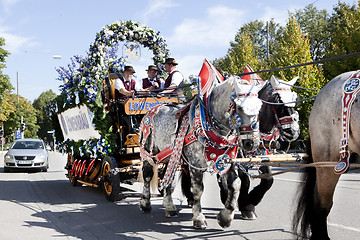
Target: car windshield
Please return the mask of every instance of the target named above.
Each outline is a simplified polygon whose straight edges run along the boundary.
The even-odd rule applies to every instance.
[[[12,149],[42,149],[44,148],[42,142],[38,141],[18,141],[13,145]]]

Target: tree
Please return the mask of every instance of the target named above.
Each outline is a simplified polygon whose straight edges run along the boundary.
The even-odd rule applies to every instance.
[[[0,122],[4,122],[7,120],[11,113],[13,113],[16,109],[16,108],[13,101],[11,101],[10,91],[5,91],[4,96],[4,100],[0,105],[0,110],[1,108],[0,115]]]
[[[318,60],[323,58],[330,43],[330,39],[331,35],[330,30],[330,16],[326,10],[319,10],[312,4],[308,4],[304,9],[296,10],[294,14],[289,14],[295,17],[295,19],[300,26],[303,33],[308,37],[310,48],[310,52],[313,60]]]
[[[258,21],[258,20],[245,24],[240,28],[235,36],[234,41],[230,43],[230,47],[226,56],[222,58],[215,59],[213,63],[216,68],[221,71],[226,71],[230,73],[242,73],[247,63],[256,71],[267,67],[269,58],[267,57],[275,52],[275,44],[283,28],[282,28],[277,24],[272,20],[268,22]]]
[[[278,24],[274,22],[274,19],[270,19],[272,20],[266,22],[257,20],[244,24],[239,30],[235,37],[235,43],[239,37],[243,34],[249,35],[252,42],[255,53],[259,61],[268,62],[269,58],[276,50],[275,46],[277,41],[283,30],[283,28]]]
[[[17,103],[17,95],[15,94],[10,94],[10,101],[12,101],[12,104],[16,107],[16,111],[13,112],[9,115],[8,119],[5,123],[5,132],[12,133],[16,130],[18,130],[20,126],[21,120],[21,116],[23,117],[23,121],[26,125],[26,129],[24,133],[24,137],[27,138],[36,138],[37,136],[37,132],[39,127],[36,124],[36,110],[35,110],[30,102],[21,96],[19,96],[19,103]]]
[[[13,88],[7,75],[4,75],[2,70],[6,67],[5,63],[5,59],[10,53],[5,50],[1,47],[5,45],[5,39],[1,37],[0,38],[0,108],[1,106],[0,113],[0,121],[4,121],[7,117],[12,108],[5,104],[2,104],[8,91],[12,90]],[[8,110],[6,107],[10,107]]]
[[[235,42],[231,42],[231,47],[228,51],[228,53],[224,59],[219,61],[224,61],[222,62],[214,62],[214,66],[222,71],[229,72],[227,73],[234,74],[243,72],[247,64],[248,64],[257,70],[258,65],[260,64],[257,57],[255,55],[254,49],[251,41],[249,35],[245,34],[241,34],[237,36]]]
[[[360,47],[359,43],[360,39],[360,12],[359,8],[360,2],[356,5],[348,5],[345,3],[341,3],[339,2],[337,6],[335,6],[333,15],[331,17],[331,44],[327,50],[326,57],[333,57],[342,55],[352,53],[360,52]],[[360,56],[353,56],[355,57],[346,58],[335,61],[328,62],[324,64],[324,72],[326,77],[330,79],[344,72],[351,71],[359,69],[360,61]]]
[[[272,68],[295,65],[302,63],[311,62],[311,58],[310,47],[308,37],[303,34],[294,17],[290,17],[284,32],[279,41],[277,47],[277,51],[272,60]],[[318,67],[314,65],[307,65],[309,66],[287,69],[282,71],[277,74],[282,80],[290,80],[296,76],[299,76],[299,80],[297,81],[297,85],[305,88],[320,89],[326,83],[322,73]],[[306,138],[308,134],[307,130],[308,128],[308,119],[313,101],[306,101],[299,104],[300,126],[302,131],[301,136],[302,138]],[[315,95],[312,91],[308,91],[301,89],[296,89],[298,96],[302,99]]]
[[[56,95],[51,89],[40,94],[40,96],[36,99],[34,101],[32,105],[36,110],[37,114],[37,124],[39,127],[37,134],[39,138],[46,139],[50,142],[52,142],[52,136],[47,133],[47,131],[52,130],[52,126],[51,121],[46,111],[47,106],[52,100],[56,98]]]

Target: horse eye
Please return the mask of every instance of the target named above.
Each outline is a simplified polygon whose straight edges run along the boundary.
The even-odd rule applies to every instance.
[[[257,130],[259,126],[258,127],[258,122],[255,122],[251,124],[251,128],[254,130]]]

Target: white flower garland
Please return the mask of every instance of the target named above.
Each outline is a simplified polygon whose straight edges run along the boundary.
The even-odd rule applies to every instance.
[[[49,106],[49,113],[51,115],[57,112],[62,112],[79,104],[86,104],[93,113],[104,112],[99,110],[104,108],[101,97],[102,81],[108,74],[112,70],[123,70],[125,66],[125,58],[117,56],[119,43],[125,41],[136,42],[152,51],[154,63],[163,74],[165,70],[163,65],[165,58],[170,56],[165,40],[156,32],[145,25],[129,20],[131,21],[115,21],[113,24],[103,27],[100,32],[96,34],[95,42],[91,44],[86,57],[78,56],[74,56],[67,68],[62,67],[57,69],[59,75],[58,80],[62,81],[60,98]],[[103,147],[92,150],[94,156],[98,152],[106,155],[108,151],[102,151]],[[61,145],[66,149],[70,149],[68,138]],[[106,132],[108,126],[104,126],[103,130],[100,126],[96,126],[98,130]],[[106,138],[103,142],[107,142]],[[94,139],[94,142],[99,141]]]

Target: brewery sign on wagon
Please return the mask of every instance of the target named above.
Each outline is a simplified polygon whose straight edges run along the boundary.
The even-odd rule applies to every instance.
[[[80,105],[82,106],[72,108],[65,111],[59,114],[58,113],[58,117],[62,132],[65,139],[69,138],[69,139],[74,141],[83,140],[94,138],[100,138],[100,134],[98,132],[95,128],[92,122],[93,115],[86,105]]]

